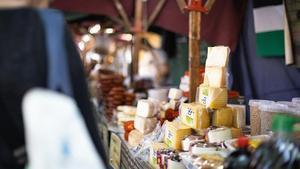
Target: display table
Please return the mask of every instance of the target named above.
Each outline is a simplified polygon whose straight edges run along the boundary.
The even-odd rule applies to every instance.
[[[122,169],[142,169],[140,168],[147,169],[152,169],[151,165],[149,163],[142,160],[133,156],[133,154],[131,153],[126,141],[124,139],[123,134],[112,124],[106,122],[108,121],[104,119],[100,119],[98,125],[101,139],[105,149],[106,153],[109,158],[109,162],[111,165],[112,161],[110,160],[116,160],[115,163],[120,164],[115,166],[116,167],[109,166],[112,168],[117,169],[117,166]],[[115,148],[113,148],[113,150],[118,149],[118,145],[114,142],[113,144],[111,143],[112,139],[111,140],[112,136],[113,135],[118,138],[114,138],[115,141],[117,139],[116,143],[120,141],[120,151],[118,153],[120,152],[120,156],[119,154],[120,159],[119,160],[113,159],[110,157],[112,156],[110,153],[111,149],[112,149],[111,146],[115,146]],[[116,158],[116,155],[112,157]]]

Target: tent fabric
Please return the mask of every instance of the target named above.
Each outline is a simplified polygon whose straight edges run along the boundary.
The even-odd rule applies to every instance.
[[[241,25],[245,10],[246,5],[246,1],[227,0],[225,4],[223,1],[216,1],[214,5],[209,14],[204,14],[202,19],[201,32],[201,38],[206,41],[214,45],[225,45],[229,46],[233,50],[235,49],[239,37]],[[52,5],[52,7],[60,9],[71,12],[78,12],[111,16],[118,16],[118,12],[115,8],[112,0],[56,0]],[[182,14],[175,0],[167,0],[167,1],[160,14],[154,23],[154,25],[176,33],[184,35],[188,35],[188,13]],[[124,7],[128,15],[132,18],[134,15],[134,0],[120,0]],[[154,10],[158,0],[147,1],[147,15],[150,16],[151,12]]]
[[[232,88],[241,92],[241,94],[245,96],[246,104],[248,104],[249,99],[267,99],[279,101],[290,100],[294,97],[300,97],[300,69],[290,67],[286,67],[284,59],[278,58],[260,58],[256,56],[256,44],[253,15],[253,1],[247,1],[249,2],[240,39],[237,50],[234,54],[235,56],[231,57],[230,64],[230,70],[233,76],[233,82]],[[246,121],[249,122],[249,113]]]

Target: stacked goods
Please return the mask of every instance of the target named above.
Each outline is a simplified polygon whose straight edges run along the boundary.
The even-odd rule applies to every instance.
[[[135,143],[139,143],[143,137],[143,136],[152,132],[155,128],[158,122],[157,117],[156,118],[157,113],[155,108],[155,104],[152,101],[148,100],[139,100],[137,106],[137,110],[136,115],[134,121],[134,128],[135,128],[133,135],[130,131],[129,136],[129,140],[134,140],[131,142]]]
[[[99,100],[103,100],[104,102],[106,115],[111,118],[113,114],[113,111],[117,106],[122,105],[131,105],[134,103],[135,99],[135,95],[131,93],[128,93],[123,85],[124,78],[122,75],[109,71],[107,71],[101,70],[99,74],[99,83],[98,90]]]

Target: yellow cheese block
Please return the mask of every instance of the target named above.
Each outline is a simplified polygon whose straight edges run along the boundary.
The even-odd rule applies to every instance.
[[[242,136],[243,136],[242,129],[240,128],[231,128],[232,138],[238,138]]]
[[[213,118],[213,125],[219,127],[224,126],[228,127],[232,127],[233,125],[233,111],[230,107],[226,107],[226,108],[219,109],[214,111]]]
[[[222,67],[206,67],[205,70],[205,83],[209,85],[207,86],[219,88],[223,87],[227,87],[227,69]]]
[[[208,96],[206,102],[206,106],[207,108],[218,109],[225,107],[226,107],[228,99],[228,97],[227,88],[219,88],[209,87],[208,90]]]
[[[184,138],[192,133],[192,129],[190,127],[183,124],[179,122],[173,121],[175,122],[169,122],[167,121],[165,133],[165,136],[164,141],[168,146],[173,148],[177,150],[181,150],[181,143]]]
[[[210,117],[209,113],[206,108],[202,105],[197,103],[182,103],[181,106],[180,113],[181,111],[180,119],[181,117],[181,122],[190,127],[196,129],[204,129],[209,127],[210,125]]]
[[[149,162],[151,165],[152,166],[155,168],[159,168],[158,164],[157,163],[157,151],[159,150],[168,148],[168,146],[164,143],[153,143],[150,145],[150,149]]]
[[[240,105],[228,104],[227,106],[232,108],[233,112],[234,112],[233,125],[236,128],[242,128],[246,126],[246,106],[244,105]]]

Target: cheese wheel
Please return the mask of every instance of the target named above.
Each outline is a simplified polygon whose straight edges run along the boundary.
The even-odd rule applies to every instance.
[[[129,145],[133,146],[134,147],[138,146],[141,141],[143,138],[143,134],[137,130],[134,130],[130,132],[128,137],[128,141]]]
[[[232,139],[232,134],[230,129],[228,128],[217,128],[219,129],[212,130],[208,132],[208,139],[209,143],[218,143],[228,140]]]
[[[143,134],[147,134],[153,131],[155,128],[158,122],[156,117],[152,118],[146,118],[138,116],[136,116],[134,121],[134,125],[135,129],[142,133]]]
[[[219,109],[215,111],[214,110],[213,119],[213,125],[219,127],[225,126],[228,127],[232,127],[233,125],[233,110],[231,108],[227,107],[225,108]]]
[[[155,106],[153,102],[149,100],[139,100],[137,106],[137,116],[148,118],[149,117],[154,117],[156,114],[155,110]]]

